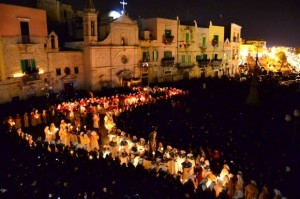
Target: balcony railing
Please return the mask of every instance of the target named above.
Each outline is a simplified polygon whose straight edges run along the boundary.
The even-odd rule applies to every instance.
[[[207,67],[209,65],[210,61],[210,59],[198,59],[197,62],[198,62],[198,66],[201,67]]]
[[[220,66],[222,63],[222,59],[214,59],[212,60],[211,61],[211,65],[214,66]]]
[[[30,36],[26,35],[22,35],[21,37],[22,41],[22,44],[30,44]]]
[[[30,74],[25,74],[23,77],[23,81],[24,83],[32,81],[40,80],[40,77],[38,73],[28,73]]]
[[[162,59],[162,66],[173,66],[174,64],[175,58],[173,57],[165,57],[163,58]]]
[[[174,36],[170,35],[164,35],[163,38],[163,43],[167,44],[171,44],[173,42],[174,38]]]

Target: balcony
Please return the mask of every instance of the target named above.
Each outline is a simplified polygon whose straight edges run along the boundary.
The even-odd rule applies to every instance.
[[[199,68],[200,67],[207,67],[209,65],[210,61],[210,59],[200,59],[198,60],[197,60]]]
[[[22,44],[30,44],[30,36],[28,35],[22,35],[21,38]]]
[[[222,59],[214,59],[212,60],[211,61],[211,66],[216,67],[221,65],[222,63]]]
[[[173,57],[166,57],[162,58],[162,66],[165,66],[163,67],[168,66],[173,66],[174,64],[175,58]]]
[[[37,73],[28,73],[30,74],[25,74],[23,77],[23,81],[25,85],[27,82],[40,80],[39,74]]]
[[[196,65],[190,64],[176,64],[176,67],[179,69],[190,69],[194,67]]]
[[[171,44],[173,42],[174,38],[174,36],[170,35],[164,35],[163,38],[163,43],[167,44]]]

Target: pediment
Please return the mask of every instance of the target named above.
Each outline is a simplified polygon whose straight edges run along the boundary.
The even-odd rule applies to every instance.
[[[58,35],[52,30],[50,34],[49,35],[49,36],[53,36],[58,37]]]
[[[112,23],[119,23],[128,24],[132,24],[132,25],[136,24],[136,21],[132,20],[131,18],[126,15],[123,15],[113,21]]]
[[[72,82],[76,81],[77,77],[76,75],[66,75],[62,77],[61,80],[63,80],[65,82]]]

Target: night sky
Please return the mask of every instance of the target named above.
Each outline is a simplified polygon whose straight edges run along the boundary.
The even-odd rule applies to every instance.
[[[258,39],[266,39],[268,47],[278,45],[296,47],[300,47],[300,16],[299,7],[296,0],[276,0],[272,1],[268,0],[242,0],[238,1],[234,0],[212,0],[208,1],[200,0],[125,0],[128,4],[125,8],[131,18],[135,19],[142,18],[151,18],[158,17],[174,19],[178,16],[180,20],[196,20],[199,26],[203,24],[207,25],[211,19],[214,25],[225,25],[231,23],[235,23],[242,26],[242,38],[247,40]],[[102,14],[106,14],[111,10],[121,11],[122,7],[119,0],[94,0],[95,8]],[[86,0],[61,0],[61,2],[71,4],[75,10],[83,10]],[[0,2],[7,2],[13,4],[21,4],[20,0],[0,0]],[[35,0],[26,0],[28,1],[35,2]]]

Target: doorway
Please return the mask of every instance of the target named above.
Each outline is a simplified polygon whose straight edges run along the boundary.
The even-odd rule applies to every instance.
[[[74,92],[74,83],[72,82],[68,83],[64,83],[64,89],[66,93],[70,93]]]

